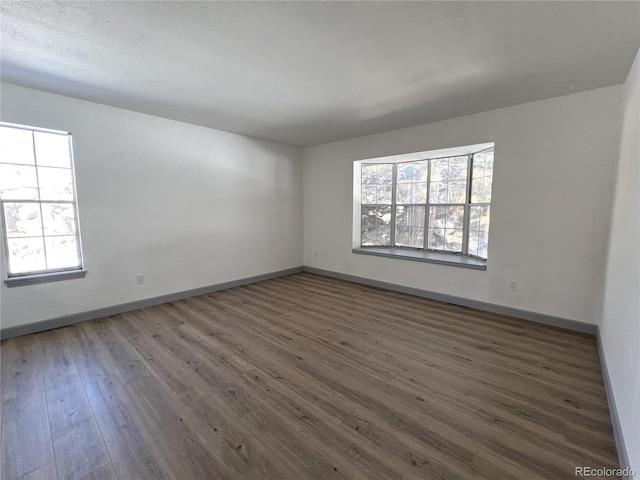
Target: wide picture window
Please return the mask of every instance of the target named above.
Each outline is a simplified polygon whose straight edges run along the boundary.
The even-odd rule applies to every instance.
[[[74,176],[71,134],[64,132],[39,129],[9,124],[0,124],[0,197],[8,281],[13,278],[79,271],[83,269]]]
[[[489,227],[494,148],[486,148],[481,151],[467,154],[392,163],[361,163],[361,247],[394,247],[464,255],[486,260],[488,255]]]

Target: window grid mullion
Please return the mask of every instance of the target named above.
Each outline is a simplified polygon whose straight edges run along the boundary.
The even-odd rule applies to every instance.
[[[397,163],[392,164],[392,186],[391,211],[390,234],[390,246],[395,248],[396,218],[396,203],[397,197],[396,193],[397,183]]]
[[[23,163],[18,163],[6,161],[0,161],[0,163],[4,164],[5,165],[11,165],[15,166],[30,167],[35,165],[34,163],[34,165]],[[61,170],[69,170],[69,168],[67,167],[63,167],[52,165],[45,165],[44,168],[47,168]]]
[[[428,250],[429,215],[430,205],[430,195],[431,173],[431,158],[427,162],[427,189],[425,201],[425,222],[424,229],[423,248],[425,251]]]
[[[54,199],[44,200],[22,199],[6,199],[2,201],[5,203],[30,203],[53,204],[72,204],[75,202],[71,200],[58,200]]]
[[[36,149],[35,132],[31,130],[32,140],[34,161],[36,177],[36,181],[38,197],[38,206],[40,213],[40,220],[42,235],[41,234],[45,265],[45,269],[49,270],[45,236],[44,224],[44,220],[42,206],[42,201],[40,188],[39,171],[38,158],[37,160]]]
[[[7,236],[8,239],[32,239],[41,238],[41,236],[35,235],[25,235],[21,236],[17,235],[19,236]],[[68,234],[54,234],[46,235],[47,238],[64,237],[75,237],[75,233],[70,233]]]
[[[77,258],[77,264],[82,268],[84,267],[79,220],[78,204],[75,173],[72,139],[71,135],[68,132],[67,136],[69,156],[72,184],[73,204],[75,227],[76,248]]]
[[[364,168],[367,164],[362,164],[360,170],[360,177],[359,181],[360,187],[360,208],[359,212],[360,220],[360,246],[363,247],[364,245],[363,239],[362,212],[363,207],[368,207],[368,204],[364,203],[365,196],[363,192],[364,187],[363,172]]]
[[[466,200],[464,208],[463,240],[462,251],[463,255],[468,255],[469,239],[470,215],[470,209],[472,190],[472,175],[474,154],[467,155],[467,177]]]

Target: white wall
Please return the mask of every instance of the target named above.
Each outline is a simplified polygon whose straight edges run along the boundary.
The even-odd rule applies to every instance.
[[[640,254],[640,55],[639,51],[624,86],[624,105],[619,158],[606,277],[603,320],[600,329],[602,347],[606,361],[631,467],[640,473]]]
[[[73,132],[74,151],[82,238],[87,278],[38,285],[8,288],[1,283],[1,327],[5,328],[70,314],[300,266],[302,262],[301,151],[296,148],[5,84],[1,88],[1,117],[4,121]],[[145,273],[145,285],[135,285],[135,273]]]
[[[304,239],[304,264],[308,266],[580,321],[597,324],[601,316],[604,274],[620,120],[621,86],[615,86],[454,119],[303,149]],[[352,254],[352,165],[354,160],[487,142],[495,141],[495,167],[488,267],[486,271]],[[511,279],[519,281],[518,292],[508,291]]]

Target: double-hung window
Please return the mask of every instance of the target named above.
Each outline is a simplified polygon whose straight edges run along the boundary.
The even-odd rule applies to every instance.
[[[429,252],[456,254],[486,260],[488,252],[490,209],[494,151],[492,143],[475,147],[462,147],[445,156],[424,157],[403,162],[404,155],[397,161],[360,161],[360,254],[368,247],[389,247],[402,256],[402,249],[417,249]]]
[[[77,276],[84,274],[81,247],[74,176],[71,133],[1,123],[0,128],[0,199],[2,210],[3,238],[6,257],[7,284],[33,283]]]

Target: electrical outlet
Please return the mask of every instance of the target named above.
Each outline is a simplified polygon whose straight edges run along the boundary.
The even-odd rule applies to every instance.
[[[514,280],[511,280],[509,289],[512,291],[517,291],[518,289],[518,281]]]
[[[144,284],[144,274],[136,274],[136,283],[139,284]]]

